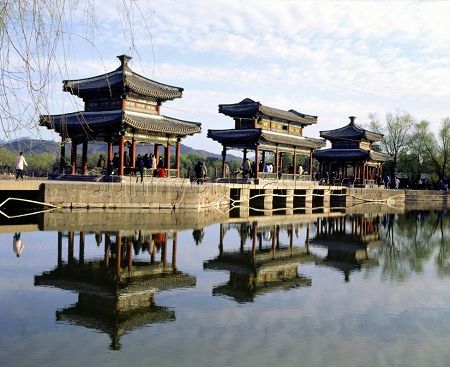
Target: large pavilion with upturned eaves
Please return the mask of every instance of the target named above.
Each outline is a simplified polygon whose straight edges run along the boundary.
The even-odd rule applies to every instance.
[[[356,125],[354,116],[350,116],[350,123],[343,127],[337,129],[319,132],[321,137],[331,141],[331,148],[317,151],[312,155],[319,161],[319,177],[327,180],[329,184],[344,183],[352,183],[364,185],[375,180],[376,178],[381,179],[383,163],[393,158],[388,154],[375,151],[372,144],[383,139],[384,135],[364,129]]]
[[[243,150],[244,160],[246,159],[248,150],[253,150],[255,154],[255,166],[254,178],[257,179],[260,171],[260,162],[265,163],[267,151],[274,154],[274,170],[276,177],[281,171],[282,154],[291,154],[293,158],[293,173],[294,178],[298,172],[297,155],[309,155],[309,168],[312,167],[312,154],[315,149],[325,146],[325,141],[321,139],[308,138],[303,136],[303,127],[317,123],[317,116],[308,115],[292,110],[287,111],[263,105],[259,102],[247,98],[238,103],[219,105],[219,112],[233,118],[235,122],[235,129],[208,130],[208,137],[222,144],[222,172],[224,172],[224,166],[227,149]],[[312,168],[309,172],[312,179]]]
[[[82,144],[82,152],[81,173],[85,176],[88,172],[87,160],[88,142],[93,141],[108,143],[108,164],[113,160],[113,147],[118,145],[118,154],[119,160],[118,167],[114,167],[119,175],[123,175],[125,166],[124,162],[125,148],[129,149],[128,154],[131,172],[135,169],[136,159],[136,145],[142,143],[150,143],[154,145],[153,152],[158,162],[160,145],[164,147],[164,166],[166,175],[180,177],[180,142],[184,137],[201,132],[201,123],[186,121],[165,116],[160,114],[160,107],[163,102],[182,97],[183,88],[173,86],[156,82],[134,72],[127,64],[132,57],[125,55],[117,56],[121,62],[120,67],[111,72],[86,79],[70,80],[63,80],[63,90],[83,99],[85,106],[84,111],[55,115],[40,115],[40,125],[56,131],[61,136],[61,159],[60,170],[63,174],[65,162],[65,143],[71,141],[71,174],[77,174],[77,146]],[[171,148],[175,144],[175,167],[171,167]]]

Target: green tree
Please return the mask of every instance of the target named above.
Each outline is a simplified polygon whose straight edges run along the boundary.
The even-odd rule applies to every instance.
[[[383,134],[384,138],[380,143],[382,150],[391,155],[393,159],[390,165],[392,179],[404,167],[399,163],[403,163],[400,159],[401,155],[406,153],[408,151],[412,137],[412,128],[414,127],[415,121],[411,115],[405,112],[396,111],[395,113],[390,112],[386,114],[385,121],[381,122],[377,114],[373,113],[369,114],[370,124],[370,128],[374,131]]]

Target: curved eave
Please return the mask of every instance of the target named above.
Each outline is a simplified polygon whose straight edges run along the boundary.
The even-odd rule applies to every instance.
[[[378,162],[383,162],[392,160],[392,157],[388,154],[371,151],[360,149],[336,149],[330,148],[316,151],[312,154],[314,158],[320,160],[343,160],[341,161],[349,160],[347,161],[356,160],[370,160]]]
[[[301,113],[291,109],[292,110],[287,111],[271,107],[260,105],[259,108],[259,114],[264,117],[285,120],[285,121],[299,124],[303,126],[309,125],[317,123],[317,117],[301,114]]]
[[[256,102],[249,98],[247,98],[238,103],[232,104],[219,104],[219,112],[234,118],[258,118],[260,117],[268,119],[278,119],[304,126],[317,123],[317,116],[314,116],[301,113],[292,109],[288,111],[262,105],[260,102]]]
[[[137,94],[159,100],[171,100],[182,97],[183,88],[165,84],[151,80],[131,71],[128,67],[125,73],[123,70],[119,70],[89,78],[73,80],[63,80],[63,91],[67,91],[74,95],[82,97],[96,93],[109,93],[113,90],[117,90],[122,91],[127,89]]]
[[[201,132],[201,123],[182,120],[160,115],[147,115],[135,113],[125,112],[123,122],[124,120],[124,125],[144,132],[148,132],[179,136],[184,136],[196,134]]]
[[[86,135],[90,135],[96,130],[104,129],[119,128],[122,118],[122,113],[120,109],[115,111],[103,112],[87,112],[81,111],[68,114],[52,115],[41,115],[39,119],[39,125],[47,127],[49,129],[53,129],[62,136],[69,137],[77,133],[85,133]]]
[[[292,147],[312,149],[317,149],[325,146],[326,144],[325,140],[321,139],[317,139],[305,137],[302,137],[272,132],[266,131],[262,131],[262,139],[268,143],[276,145],[276,144],[288,147]]]
[[[235,118],[256,118],[258,111],[259,107],[259,103],[248,99],[247,99],[239,103],[233,104],[219,104],[219,113]]]
[[[325,141],[322,139],[318,139],[294,136],[290,135],[271,132],[260,129],[230,129],[226,130],[208,130],[207,137],[212,139],[226,146],[238,148],[253,148],[257,144],[261,144],[274,146],[278,145],[283,147],[305,149],[316,149],[325,146]]]
[[[355,125],[350,124],[343,127],[337,129],[324,131],[320,131],[320,135],[321,137],[331,141],[336,140],[352,140],[359,141],[364,138],[369,141],[379,141],[383,139],[383,135],[381,134],[366,130]]]
[[[213,130],[209,129],[207,135],[207,137],[216,141],[223,145],[236,148],[251,148],[255,146],[258,142],[261,135],[261,129],[247,129],[237,130],[233,129],[223,130]]]
[[[44,126],[57,132],[62,136],[69,137],[76,135],[92,135],[96,132],[108,130],[111,134],[114,130],[118,131],[123,128],[138,131],[144,133],[154,133],[164,135],[171,135],[181,137],[201,132],[201,123],[186,121],[159,115],[148,115],[140,113],[126,112],[123,113],[121,109],[116,111],[100,112],[88,112],[82,111],[69,114],[55,115],[46,115],[40,116],[40,126]]]
[[[371,152],[361,149],[335,149],[329,148],[331,149],[326,149],[315,151],[313,154],[313,158],[320,160],[320,159],[327,160],[363,160],[369,158]]]

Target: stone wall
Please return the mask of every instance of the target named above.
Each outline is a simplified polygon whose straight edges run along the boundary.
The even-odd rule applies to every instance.
[[[227,186],[207,184],[201,185],[192,184],[185,180],[159,180],[158,182],[146,183],[123,182],[119,183],[75,182],[45,182],[43,189],[45,202],[64,208],[87,208],[116,209],[120,208],[127,209],[146,209],[161,210],[168,209],[172,210],[179,209],[193,210],[197,211],[215,207],[229,207],[229,190]]]

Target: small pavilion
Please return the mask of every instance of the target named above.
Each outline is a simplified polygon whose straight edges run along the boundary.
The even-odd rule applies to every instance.
[[[117,56],[121,63],[120,67],[111,72],[89,78],[63,81],[63,90],[83,99],[85,106],[84,111],[55,115],[40,115],[40,125],[56,131],[61,136],[61,155],[60,172],[64,173],[65,157],[65,143],[71,140],[71,174],[77,174],[77,146],[82,144],[82,158],[81,171],[83,175],[88,174],[87,158],[88,142],[95,141],[108,143],[108,165],[113,159],[113,146],[118,146],[119,164],[115,168],[120,176],[124,174],[124,160],[125,146],[129,149],[130,166],[131,170],[135,169],[136,155],[136,145],[140,143],[154,143],[153,153],[159,161],[159,146],[165,146],[164,163],[166,175],[179,177],[180,171],[180,141],[187,136],[201,132],[201,123],[186,121],[160,115],[160,107],[163,102],[182,97],[183,88],[173,86],[156,82],[134,72],[128,65],[131,57],[126,55]],[[171,168],[170,161],[171,145],[176,144],[175,155],[175,169]]]
[[[266,159],[266,152],[272,152],[274,156],[274,170],[275,174],[281,171],[281,162],[282,154],[293,154],[293,175],[297,174],[298,167],[296,159],[298,154],[309,155],[309,166],[312,167],[312,154],[315,149],[325,146],[325,141],[321,139],[308,138],[303,136],[303,127],[317,123],[317,116],[308,115],[292,110],[287,111],[265,106],[248,98],[238,103],[219,105],[219,112],[233,118],[235,122],[235,129],[208,130],[208,137],[222,144],[222,171],[223,173],[227,149],[243,150],[243,159],[247,159],[247,150],[255,150],[255,167],[254,178],[257,179],[259,174],[260,159],[264,166]],[[312,168],[310,174],[312,179]]]
[[[313,157],[319,161],[319,174],[320,178],[327,178],[329,184],[333,184],[337,179],[340,184],[345,180],[354,183],[365,185],[374,180],[378,176],[380,179],[382,175],[382,167],[383,163],[393,159],[389,154],[374,151],[372,144],[383,139],[384,135],[364,129],[356,125],[354,116],[350,116],[350,123],[343,127],[333,130],[323,131],[319,132],[321,137],[331,141],[331,148],[321,150],[314,152]]]

